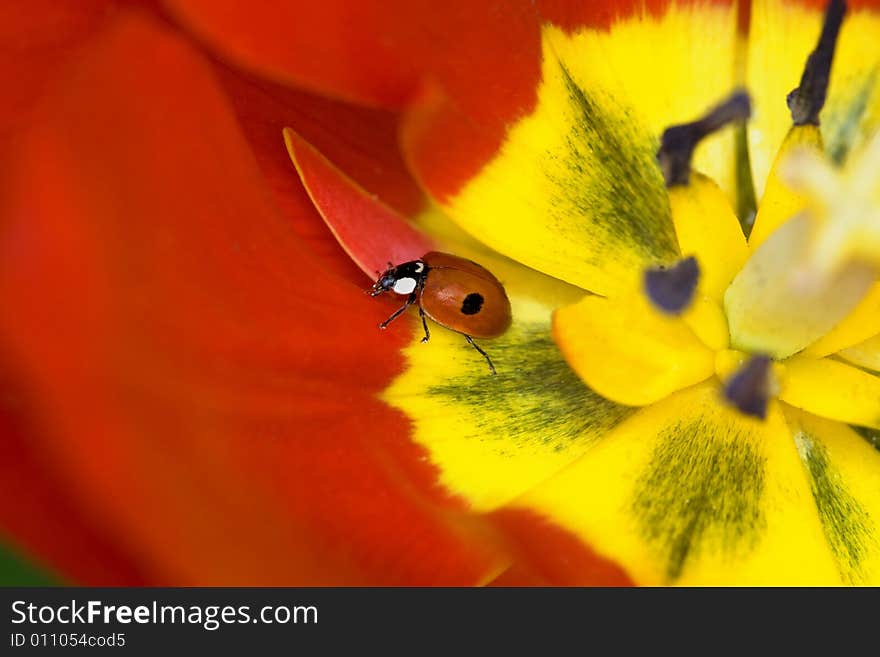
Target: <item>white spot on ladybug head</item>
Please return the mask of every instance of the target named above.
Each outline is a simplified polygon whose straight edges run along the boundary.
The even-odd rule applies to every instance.
[[[402,295],[407,295],[411,293],[415,290],[417,283],[414,278],[407,277],[399,279],[394,283],[393,290],[396,293]]]
[[[424,271],[425,267],[424,263],[418,260],[415,264],[413,269],[415,273],[421,273]]]

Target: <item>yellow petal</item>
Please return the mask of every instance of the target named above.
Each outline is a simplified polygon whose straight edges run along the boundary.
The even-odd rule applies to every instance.
[[[873,10],[863,9],[851,9],[843,25],[831,75],[831,81],[825,108],[821,116],[827,154],[838,164],[845,162],[849,154],[864,145],[867,139],[880,125],[880,53],[877,46],[877,40],[880,34],[880,7],[875,4]]]
[[[839,356],[852,363],[863,368],[872,370],[876,372],[880,372],[880,333],[871,338],[839,352]]]
[[[827,420],[787,407],[785,411],[786,419],[795,436],[797,446],[810,480],[810,487],[827,541],[835,558],[843,583],[877,585],[880,581],[880,482],[880,453],[851,429],[840,423]]]
[[[674,4],[664,16],[637,15],[617,20],[606,30],[588,29],[571,34],[550,26],[544,28],[542,77],[536,110],[511,127],[499,154],[444,208],[462,227],[493,248],[529,266],[604,296],[633,287],[645,265],[673,262],[679,254],[664,183],[654,156],[664,127],[689,120],[732,90],[736,24],[732,6],[702,5],[679,7]],[[694,165],[721,181],[733,181],[733,134],[729,133],[709,137],[698,149]]]
[[[663,398],[675,391],[706,379],[714,374],[714,354],[695,335],[682,319],[663,315],[651,307],[642,294],[632,294],[621,298],[610,299],[594,296],[586,297],[576,304],[556,310],[553,323],[553,335],[566,360],[588,385],[604,397],[625,405],[645,405]]]
[[[412,343],[406,350],[408,368],[382,394],[384,401],[404,412],[413,424],[413,439],[425,448],[430,462],[438,468],[439,482],[478,511],[489,511],[512,499],[581,455],[589,446],[633,411],[602,398],[585,386],[564,361],[550,335],[550,319],[554,307],[574,303],[584,292],[528,269],[468,242],[454,242],[456,231],[444,225],[443,217],[434,212],[417,220],[418,225],[429,225],[444,249],[482,263],[502,281],[512,304],[513,324],[507,333],[497,339],[477,341],[493,359],[498,375],[490,375],[484,359],[458,334],[432,324],[430,342],[422,345],[417,313],[412,312],[409,320],[414,326]]]
[[[875,283],[854,310],[847,315],[839,324],[817,341],[804,350],[804,354],[813,357],[822,357],[858,344],[880,332],[880,283]]]
[[[682,315],[681,318],[700,340],[713,351],[725,349],[729,346],[729,332],[725,314],[718,302],[703,295],[698,294],[691,304]]]
[[[827,358],[815,359],[801,355],[787,361],[779,395],[780,399],[791,405],[820,416],[852,424],[880,428],[880,377],[871,374],[841,362]]]
[[[720,301],[724,292],[749,255],[743,232],[727,198],[714,181],[699,173],[692,171],[689,184],[673,186],[669,191],[671,211],[682,254],[696,256],[700,266],[699,289],[716,301]]]
[[[777,404],[771,404],[766,422],[748,418],[720,403],[718,386],[708,383],[678,393],[657,404],[642,409],[565,470],[516,501],[516,505],[538,511],[576,534],[600,553],[615,558],[639,584],[719,585],[724,584],[839,584],[838,569],[826,541],[798,453]]]
[[[781,166],[793,152],[804,148],[823,153],[821,134],[818,127],[810,125],[792,126],[787,133],[771,169],[765,190],[761,198],[752,231],[749,238],[749,247],[753,250],[765,242],[770,235],[784,223],[793,217],[806,206],[806,200],[804,196],[791,188],[780,176]]]
[[[788,92],[798,86],[807,57],[815,47],[821,28],[823,9],[821,5],[807,6],[782,0],[752,0],[748,58],[748,79],[756,110],[748,129],[751,164],[758,197],[762,195],[771,165],[791,125],[791,118],[785,100]],[[850,8],[841,28],[834,56],[827,99],[820,117],[826,151],[838,162],[843,161],[850,150],[862,142],[880,123],[880,49],[876,48],[880,32],[880,14],[875,10]]]

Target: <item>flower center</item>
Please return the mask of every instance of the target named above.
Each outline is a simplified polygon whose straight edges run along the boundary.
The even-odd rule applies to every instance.
[[[725,398],[745,414],[764,418],[769,398],[777,392],[783,366],[773,362],[784,360],[816,342],[844,320],[852,312],[877,281],[880,267],[880,131],[861,152],[852,154],[842,169],[835,168],[824,154],[818,129],[819,115],[826,98],[833,55],[846,8],[843,0],[833,0],[829,5],[818,44],[808,58],[798,87],[786,96],[793,123],[771,174],[784,183],[766,191],[754,225],[763,231],[752,237],[747,260],[722,294],[732,348],[718,351],[715,372],[724,383]],[[672,199],[677,188],[686,188],[692,181],[691,160],[696,145],[709,134],[734,121],[746,120],[751,112],[747,95],[738,92],[696,121],[668,128],[663,134],[658,160]],[[687,258],[670,269],[645,271],[644,290],[656,309],[666,314],[682,314],[694,296],[700,269]]]
[[[762,354],[752,355],[734,350],[725,349],[716,352],[715,367],[716,374],[723,383],[723,394],[725,399],[744,414],[762,419],[766,417],[767,407],[770,399],[778,393],[784,373],[785,366]]]
[[[770,176],[776,176],[788,187],[771,190],[769,185],[755,221],[777,227],[753,240],[754,251],[723,297],[733,346],[740,350],[767,353],[780,360],[797,353],[824,336],[851,313],[876,282],[880,260],[880,211],[876,173],[880,158],[880,141],[876,137],[861,155],[852,155],[844,168],[837,172],[824,155],[818,130],[819,114],[825,101],[835,45],[846,8],[841,0],[830,2],[818,45],[808,59],[799,86],[787,96],[793,124]]]

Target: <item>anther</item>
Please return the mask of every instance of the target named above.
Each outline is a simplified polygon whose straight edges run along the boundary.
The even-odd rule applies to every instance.
[[[845,0],[831,0],[826,10],[823,26],[817,46],[808,58],[798,87],[789,93],[786,99],[794,125],[819,125],[819,114],[824,105],[830,78],[830,72],[836,44],[840,28],[847,9]]]
[[[644,286],[647,296],[657,309],[667,314],[674,315],[679,315],[691,304],[696,290],[700,272],[697,260],[692,256],[679,261],[671,267],[655,267],[646,269],[644,275]]]
[[[753,357],[738,370],[727,382],[724,387],[724,397],[743,414],[765,420],[769,398],[773,393],[771,364],[772,360],[767,355],[759,355]]]
[[[689,182],[693,152],[698,143],[704,138],[731,123],[748,119],[751,114],[751,104],[748,94],[744,91],[737,91],[702,117],[694,122],[672,126],[666,129],[661,138],[661,145],[657,154],[657,159],[663,173],[666,186],[685,185]]]

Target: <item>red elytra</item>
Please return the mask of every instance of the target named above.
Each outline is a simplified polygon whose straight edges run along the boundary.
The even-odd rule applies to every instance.
[[[384,329],[410,306],[417,303],[425,332],[423,343],[430,339],[426,316],[445,327],[464,335],[467,341],[485,357],[493,374],[495,369],[489,356],[473,342],[472,337],[493,338],[500,336],[509,328],[511,321],[511,306],[503,286],[493,274],[477,263],[454,255],[438,252],[429,252],[420,259],[390,266],[378,279],[371,291],[373,297],[388,291],[407,297],[406,303],[379,326]]]

